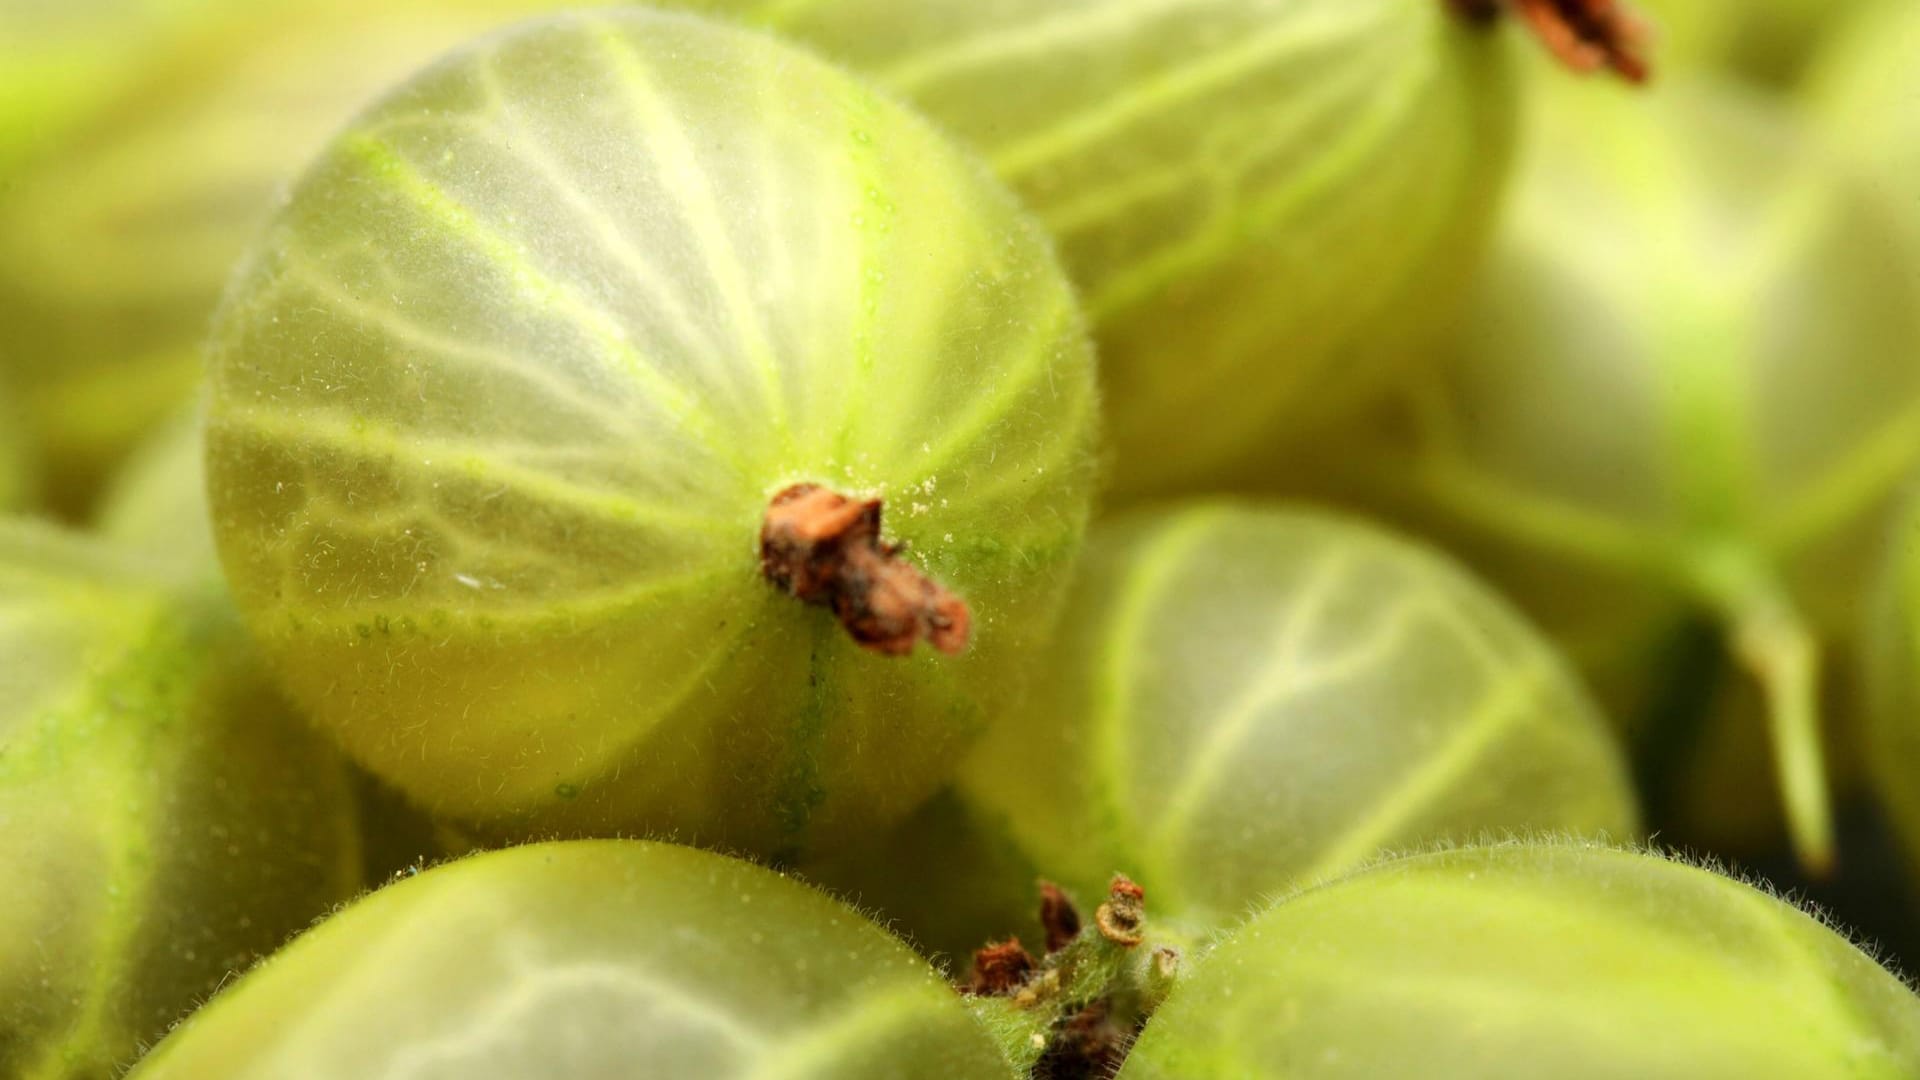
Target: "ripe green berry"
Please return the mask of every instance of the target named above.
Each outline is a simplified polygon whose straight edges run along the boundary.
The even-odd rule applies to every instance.
[[[496,836],[651,830],[784,859],[878,828],[924,801],[1024,678],[1048,632],[1088,514],[1096,407],[1091,359],[1071,292],[1038,229],[976,163],[915,117],[847,75],[770,37],[690,17],[632,11],[534,23],[445,59],[364,115],[325,149],[240,273],[214,332],[208,463],[216,533],[238,600],[295,699],[361,761],[435,812]]]
[[[219,984],[361,885],[361,866],[354,811],[343,765],[332,749],[293,720],[259,675],[237,619],[219,592],[157,584],[139,560],[43,526],[0,522],[0,850],[5,852],[6,883],[0,890],[0,1074],[21,1080],[65,1080],[110,1075]]]
[[[673,0],[673,5],[735,15],[805,43],[878,79],[979,149],[1052,231],[1095,324],[1118,487],[1126,493],[1189,488],[1252,452],[1310,448],[1318,428],[1379,388],[1398,367],[1418,360],[1479,247],[1507,169],[1513,97],[1500,41],[1435,0],[1163,0],[1146,3],[1028,0],[1022,3],[904,3],[899,0]]]
[[[1442,1080],[1539,1077],[1597,1080],[1716,1077],[1791,1080],[1813,1077],[1896,1078],[1920,1074],[1920,998],[1822,921],[1757,889],[1695,867],[1637,853],[1559,844],[1516,844],[1403,858],[1274,904],[1232,934],[1174,989],[1135,1045],[1117,1080],[1278,1080],[1419,1076]]]
[[[1230,924],[1264,897],[1348,872],[1384,853],[1451,838],[1534,829],[1626,839],[1638,828],[1632,793],[1611,733],[1569,668],[1500,598],[1432,550],[1342,517],[1252,504],[1207,502],[1121,516],[1094,529],[1057,640],[1029,702],[976,749],[959,780],[961,808],[924,821],[911,846],[943,853],[934,866],[916,864],[892,844],[884,866],[839,864],[812,872],[900,919],[904,929],[935,951],[963,950],[968,929],[976,940],[1032,927],[984,923],[1010,909],[1032,910],[1035,872],[1065,886],[1089,911],[1117,869],[1144,885],[1157,925],[1201,933]],[[902,874],[919,884],[919,897],[889,885]],[[1008,857],[1001,836],[1026,858]]]
[[[1679,71],[1719,68],[1749,78],[1777,84],[1792,82],[1800,76],[1820,46],[1855,13],[1869,9],[1881,0],[1635,0],[1653,25],[1662,62]]]
[[[378,891],[306,934],[178,1029],[134,1074],[140,1080],[358,1079],[375,1076],[456,1076],[467,1080],[516,1080],[524,1077],[905,1078],[1012,1080],[1013,1071],[987,1031],[924,961],[853,909],[750,863],[688,848],[639,841],[580,841],[509,849],[444,865]]]
[[[1536,148],[1509,227],[1468,321],[1460,356],[1413,395],[1412,444],[1373,462],[1373,484],[1418,504],[1417,514],[1514,596],[1580,659],[1606,698],[1633,724],[1652,708],[1655,656],[1689,619],[1706,616],[1723,628],[1728,650],[1765,690],[1781,788],[1797,848],[1810,868],[1830,862],[1832,843],[1816,701],[1824,645],[1852,633],[1864,563],[1890,494],[1920,454],[1920,313],[1888,222],[1778,104],[1730,87],[1677,80],[1653,97],[1635,99],[1563,86],[1541,96]]]
[[[18,380],[44,471],[45,498],[68,516],[81,517],[124,453],[175,410],[200,378],[200,345],[224,283],[281,189],[326,137],[382,88],[445,49],[507,19],[557,6],[550,0],[88,0],[84,3],[8,3],[0,13],[0,327],[0,374]]]

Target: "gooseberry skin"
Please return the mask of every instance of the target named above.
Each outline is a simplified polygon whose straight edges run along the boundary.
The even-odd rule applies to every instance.
[[[1651,855],[1555,843],[1460,849],[1399,859],[1275,903],[1226,938],[1173,992],[1137,1041],[1117,1080],[1311,1078],[1407,1076],[1485,1080],[1548,1076],[1582,1080],[1697,1078],[1911,1077],[1920,1071],[1920,998],[1837,932],[1789,904],[1718,874]]]
[[[384,1075],[443,1076],[480,1080],[541,1076],[579,1078],[748,1076],[1012,1080],[1013,1071],[987,1032],[925,961],[850,907],[753,864],[698,850],[643,841],[572,841],[509,849],[449,863],[379,890],[311,931],[184,1024],[133,1073],[141,1080],[180,1078],[349,1080]]]
[[[1861,589],[1890,497],[1920,453],[1920,307],[1913,303],[1895,233],[1877,207],[1777,102],[1729,85],[1676,79],[1644,99],[1559,81],[1540,86],[1533,157],[1523,168],[1512,215],[1467,318],[1458,356],[1409,390],[1411,440],[1362,467],[1381,502],[1447,543],[1520,603],[1577,658],[1609,707],[1644,738],[1657,655],[1688,618],[1707,618],[1723,629],[1728,650],[1768,693],[1780,786],[1803,860],[1818,870],[1832,858],[1815,705],[1823,650],[1853,638]]]
[[[1047,665],[1049,673],[1009,723],[996,726],[970,758],[957,785],[983,837],[974,846],[1003,864],[989,838],[1003,828],[1039,873],[1069,888],[1090,911],[1117,869],[1145,887],[1155,925],[1203,933],[1231,924],[1266,897],[1346,873],[1386,852],[1475,835],[1543,830],[1627,839],[1639,825],[1626,769],[1609,729],[1570,669],[1506,603],[1439,553],[1368,525],[1319,511],[1248,502],[1200,501],[1129,513],[1095,526]],[[931,891],[980,906],[994,881],[969,880]],[[1014,884],[1032,900],[1032,876]]]
[[[1165,0],[1135,5],[1092,0],[1025,0],[1021,3],[857,1],[794,4],[771,0],[670,0],[670,6],[724,14],[774,30],[872,76],[981,151],[1055,236],[1095,327],[1118,496],[1185,492],[1217,482],[1251,455],[1312,453],[1315,434],[1430,353],[1429,341],[1456,301],[1500,200],[1512,140],[1513,86],[1501,36],[1464,23],[1440,0]]]
[[[1096,406],[1090,353],[1069,287],[1038,230],[1003,188],[928,125],[836,69],[764,35],[691,17],[634,11],[534,23],[453,55],[365,114],[325,151],[262,239],[225,304],[213,337],[208,463],[216,536],[239,602],[295,699],[362,762],[433,811],[497,838],[649,830],[785,860],[886,825],[928,797],[1026,674],[1055,614],[1088,514]],[[886,537],[971,607],[974,635],[963,655],[884,656],[858,646],[825,609],[803,606],[763,580],[757,543],[771,497],[800,482],[884,499]]]
[[[556,0],[91,0],[87,3],[7,4],[0,14],[0,320],[0,375],[18,381],[46,502],[66,517],[84,519],[122,457],[190,395],[201,375],[200,345],[227,278],[281,190],[324,139],[383,88],[460,41],[516,18],[561,6]]]
[[[0,523],[0,840],[8,879],[0,894],[0,1074],[25,1080],[104,1076],[131,1060],[192,1005],[362,884],[355,812],[343,762],[334,750],[290,715],[261,676],[236,616],[219,591],[175,588],[135,558],[60,530],[16,521]]]

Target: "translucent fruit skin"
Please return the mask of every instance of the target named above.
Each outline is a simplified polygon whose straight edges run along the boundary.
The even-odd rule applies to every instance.
[[[562,6],[553,0],[64,0],[8,4],[0,14],[0,321],[0,375],[16,380],[24,397],[47,503],[69,517],[81,519],[122,456],[187,398],[201,376],[200,346],[222,288],[282,188],[326,138],[378,92],[449,47],[514,18]]]
[[[979,149],[1054,234],[1096,328],[1119,494],[1193,489],[1249,455],[1309,449],[1316,431],[1379,389],[1401,367],[1430,355],[1429,340],[1468,276],[1502,189],[1512,136],[1513,94],[1500,35],[1466,25],[1433,0],[837,0],[672,0],[672,5],[731,15],[808,44],[876,78]]]
[[[1090,353],[1069,288],[1038,229],[974,161],[866,85],[770,37],[685,16],[630,11],[535,23],[450,57],[365,114],[327,148],[263,238],[230,294],[214,334],[208,465],[217,540],[242,607],[296,699],[360,760],[434,811],[499,837],[647,830],[787,860],[899,819],[931,793],[1031,666],[1055,613],[1089,510],[1096,404]],[[759,533],[770,496],[802,481],[884,498],[886,535],[971,607],[974,639],[963,655],[884,656],[858,647],[829,613],[774,590],[758,566]]]
[[[1765,893],[1707,871],[1637,853],[1558,845],[1516,845],[1451,851],[1397,860],[1273,905],[1230,936],[1192,972],[1154,1016],[1118,1076],[1119,1080],[1241,1080],[1416,1076],[1447,1080],[1553,1077],[1571,1080],[1776,1080],[1905,1078],[1920,1072],[1920,998],[1830,927]]]
[[[1638,823],[1623,763],[1605,724],[1568,668],[1506,604],[1439,554],[1362,524],[1323,513],[1208,501],[1125,516],[1096,528],[1045,679],[1015,723],[999,726],[968,762],[960,788],[977,806],[1004,821],[1037,869],[1093,903],[1114,871],[1124,871],[1146,887],[1154,918],[1204,931],[1231,924],[1266,897],[1344,873],[1383,854],[1449,838],[1538,830],[1628,838]]]
[[[441,866],[372,894],[303,937],[180,1028],[133,1074],[141,1080],[278,1080],[360,1080],[374,1075],[504,1080],[535,1076],[587,1079],[784,1077],[1012,1080],[1013,1072],[983,1027],[926,963],[860,914],[822,894],[748,863],[693,849],[639,841],[579,841],[509,849]]]
[[[359,887],[362,873],[355,815],[343,762],[332,748],[293,719],[265,684],[230,606],[220,593],[161,585],[138,560],[50,528],[0,522],[0,850],[5,852],[6,884],[0,891],[0,1074],[16,1080],[76,1080],[111,1075],[220,984]]]
[[[1674,79],[1650,97],[1558,80],[1539,86],[1535,149],[1456,357],[1413,393],[1416,435],[1407,454],[1374,461],[1372,482],[1412,501],[1414,519],[1510,593],[1574,654],[1612,709],[1636,725],[1655,702],[1651,673],[1680,621],[1696,614],[1719,622],[1737,651],[1742,624],[1763,631],[1790,621],[1830,648],[1855,633],[1860,590],[1891,495],[1920,454],[1920,306],[1913,303],[1895,229],[1781,105],[1729,85]]]

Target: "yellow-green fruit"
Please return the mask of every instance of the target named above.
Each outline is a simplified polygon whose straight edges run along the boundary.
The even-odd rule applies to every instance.
[[[1069,287],[1037,227],[973,159],[865,84],[770,37],[694,18],[632,11],[535,23],[450,57],[364,115],[330,144],[259,242],[214,331],[208,465],[217,537],[240,603],[297,701],[361,761],[435,812],[496,836],[654,830],[785,859],[883,827],[928,797],[1033,666],[1057,609],[1088,512],[1096,408],[1091,357]],[[768,583],[759,548],[771,497],[802,482],[883,501],[885,538],[971,608],[972,642],[956,655],[863,649],[834,618]]]
[[[510,1080],[532,1077],[615,1080],[631,1077],[1012,1080],[1013,1071],[987,1032],[925,962],[850,907],[752,864],[689,848],[635,841],[581,841],[510,849],[441,866],[377,892],[318,927],[229,990],[165,1041],[134,1074],[140,1080],[360,1080],[375,1075]]]
[[[1852,635],[1861,578],[1890,494],[1920,453],[1920,316],[1888,221],[1778,103],[1722,84],[1672,82],[1657,95],[1631,96],[1608,87],[1541,86],[1535,147],[1508,227],[1470,315],[1458,357],[1417,390],[1409,452],[1374,462],[1374,484],[1420,503],[1427,520],[1561,639],[1624,717],[1647,710],[1656,655],[1684,618],[1706,615],[1724,626],[1728,649],[1766,688],[1785,798],[1803,857],[1817,867],[1832,856],[1815,701],[1822,653]]]
[[[1513,94],[1499,36],[1466,24],[1441,0],[673,0],[672,5],[730,14],[813,46],[873,76],[980,149],[1053,232],[1095,325],[1121,492],[1192,488],[1248,453],[1311,449],[1315,430],[1379,389],[1399,366],[1419,362],[1473,262],[1507,172]]]
[[[1095,529],[1043,679],[1012,722],[997,726],[968,762],[959,785],[988,835],[999,822],[1041,874],[1063,884],[1090,910],[1119,870],[1144,885],[1155,922],[1205,930],[1231,924],[1263,898],[1346,872],[1385,853],[1436,841],[1532,830],[1628,838],[1638,825],[1625,769],[1609,730],[1569,668],[1504,602],[1441,555],[1368,526],[1318,512],[1209,501],[1132,514]],[[1000,878],[982,869],[980,883],[954,882],[945,890],[972,904]],[[1012,884],[1032,895],[1032,877]]]
[[[19,39],[29,61],[10,67],[6,44],[0,47],[0,146],[0,373],[14,380],[24,396],[50,503],[69,517],[81,517],[122,454],[180,405],[200,376],[199,347],[222,286],[282,187],[334,129],[379,91],[437,53],[509,18],[555,6],[553,0],[128,0],[116,4],[63,2],[26,17]],[[8,141],[26,144],[13,166],[6,163]]]
[[[1560,844],[1516,844],[1403,858],[1281,901],[1246,923],[1185,977],[1136,1042],[1118,1080],[1320,1080],[1408,1076],[1447,1080],[1516,1080],[1549,1076],[1569,1080],[1810,1080],[1892,1080],[1920,1075],[1920,997],[1824,923],[1767,893],[1705,870],[1646,854]]]
[[[1644,12],[1653,32],[1654,54],[1663,70],[1685,73],[1703,69],[1717,69],[1772,84],[1791,83],[1800,76],[1821,45],[1854,14],[1887,0],[1635,0],[1634,6]],[[1912,0],[1891,0],[1895,7]]]
[[[7,879],[0,891],[0,1074],[19,1080],[92,1080],[130,1061],[192,1005],[360,886],[360,855],[344,768],[336,753],[291,718],[257,672],[237,619],[218,592],[157,584],[139,560],[46,527],[0,522],[0,845]]]
[[[1920,81],[1920,2],[1890,0],[1852,20],[1819,56],[1809,77],[1809,96],[1816,125],[1840,154],[1858,168],[1902,225],[1910,247],[1909,278],[1920,291],[1920,179]]]

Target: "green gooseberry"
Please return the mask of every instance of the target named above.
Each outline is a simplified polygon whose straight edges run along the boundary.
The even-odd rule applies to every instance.
[[[1503,43],[1438,0],[1157,0],[1135,3],[1041,0],[1007,3],[867,0],[671,0],[671,6],[727,14],[807,44],[875,78],[980,150],[1053,233],[1095,326],[1118,490],[1125,494],[1186,489],[1214,478],[1250,451],[1310,448],[1318,431],[1427,353],[1425,342],[1453,306],[1496,208],[1509,157],[1514,94]]]
[[[1913,267],[1920,267],[1920,197],[1915,197],[1916,178],[1920,176],[1920,69],[1920,4],[1891,2],[1873,6],[1850,21],[1819,54],[1808,78],[1808,98],[1815,125],[1841,155],[1862,172],[1893,214],[1898,215],[1914,255]],[[1920,269],[1909,268],[1908,275],[1920,289]]]
[[[1534,146],[1510,221],[1469,313],[1457,356],[1411,384],[1395,451],[1366,455],[1358,488],[1447,541],[1508,592],[1574,654],[1614,710],[1651,746],[1672,726],[1647,722],[1659,695],[1649,675],[1678,631],[1702,616],[1720,627],[1730,656],[1761,685],[1791,837],[1807,867],[1819,871],[1834,857],[1818,704],[1824,655],[1853,638],[1862,582],[1889,498],[1920,453],[1920,319],[1894,232],[1873,202],[1777,102],[1727,84],[1675,80],[1656,95],[1629,100],[1604,88],[1548,87],[1538,96]]]
[[[1920,997],[1822,920],[1758,889],[1701,868],[1641,853],[1559,843],[1530,843],[1443,851],[1396,860],[1274,903],[1224,939],[1174,990],[1146,1027],[1117,1080],[1243,1080],[1413,1076],[1447,1080],[1553,1077],[1571,1080],[1898,1078],[1920,1075]]]
[[[943,854],[930,868],[883,848],[880,866],[841,863],[815,874],[901,920],[904,930],[934,951],[957,952],[1018,927],[985,921],[1033,905],[1036,871],[1087,906],[1119,870],[1143,886],[1156,926],[1198,934],[1231,924],[1266,897],[1347,872],[1386,853],[1448,839],[1533,830],[1627,839],[1638,829],[1630,783],[1612,733],[1567,664],[1500,598],[1441,554],[1363,523],[1318,511],[1208,500],[1138,511],[1096,525],[1047,664],[1049,674],[1007,724],[996,725],[963,767],[957,797],[971,817],[922,822],[917,846]],[[890,881],[904,873],[923,883],[902,910]],[[1025,859],[1009,857],[1001,836]]]
[[[292,717],[266,684],[224,595],[204,587],[178,588],[152,576],[141,560],[49,526],[0,521],[0,851],[5,852],[6,884],[0,891],[0,1074],[18,1080],[77,1080],[110,1075],[233,972],[239,971],[362,885],[357,826],[343,762],[331,748]]]
[[[764,868],[709,852],[652,842],[604,840],[540,844],[484,854],[440,866],[377,891],[310,931],[179,1027],[133,1074],[139,1080],[359,1079],[374,1076],[441,1076],[475,1080],[656,1077],[1012,1080],[1014,1071],[987,1030],[924,961],[855,910]]]
[[[1771,84],[1787,84],[1799,79],[1820,46],[1854,13],[1868,9],[1883,0],[1633,0],[1652,24],[1655,50],[1663,64],[1681,72],[1715,69]]]
[[[448,47],[511,18],[556,7],[552,0],[65,0],[0,6],[0,48],[0,326],[0,376],[12,379],[24,398],[49,504],[70,518],[82,518],[123,455],[188,396],[200,377],[199,347],[224,283],[279,191],[324,139],[377,91]]]
[[[1069,285],[1038,228],[987,172],[924,122],[840,70],[765,35],[696,18],[635,10],[534,22],[445,59],[362,116],[329,145],[260,240],[224,304],[211,345],[208,470],[216,537],[239,603],[294,699],[360,761],[431,811],[494,839],[648,830],[784,860],[878,830],[926,800],[1032,668],[1055,615],[1088,515],[1097,411],[1091,355]]]

